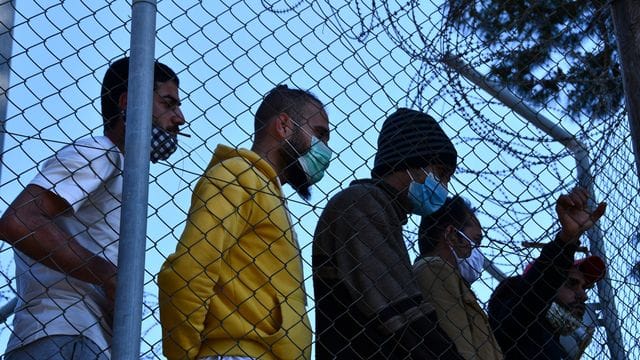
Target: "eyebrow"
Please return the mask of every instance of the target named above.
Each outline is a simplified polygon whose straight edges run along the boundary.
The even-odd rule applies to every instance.
[[[571,286],[575,285],[582,284],[583,288],[586,283],[586,281],[584,281],[581,279],[577,277],[573,277],[569,276],[565,282],[566,284]]]
[[[480,246],[482,238],[482,235],[480,235],[480,239],[475,238],[475,237],[473,238],[467,235],[467,234],[460,230],[456,229],[456,231],[469,241],[473,242],[476,246]]]
[[[326,128],[321,126],[315,126],[314,129],[317,134],[321,137],[329,137],[329,135],[330,131]]]
[[[455,171],[453,172],[449,171],[445,166],[439,164],[435,164],[430,167],[431,171],[434,175],[440,179],[445,178],[451,178],[453,175]]]
[[[181,101],[175,97],[171,95],[161,95],[161,98],[171,105],[180,106],[182,105]]]

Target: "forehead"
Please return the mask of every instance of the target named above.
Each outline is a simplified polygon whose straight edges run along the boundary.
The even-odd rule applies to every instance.
[[[475,214],[474,214],[470,212],[467,215],[467,221],[465,225],[465,229],[476,232],[482,232],[482,228],[480,223],[478,219]]]
[[[166,81],[168,82],[164,82],[160,83],[160,82],[156,83],[155,92],[157,94],[162,97],[167,96],[178,98],[178,94],[179,90],[177,84],[173,81]]]
[[[328,127],[328,117],[325,110],[321,105],[314,101],[307,103],[303,108],[303,114],[305,118],[309,125],[313,127],[318,126]]]
[[[573,267],[569,269],[568,274],[568,280],[569,280],[577,281],[583,284],[585,283],[585,279],[584,274],[575,267]]]

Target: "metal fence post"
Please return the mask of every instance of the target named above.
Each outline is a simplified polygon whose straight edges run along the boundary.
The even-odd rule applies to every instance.
[[[1,178],[3,168],[2,155],[4,152],[4,146],[6,133],[5,128],[8,106],[8,93],[10,85],[11,62],[13,39],[13,31],[15,12],[15,2],[11,0],[0,1],[0,176]],[[14,297],[7,303],[0,308],[0,324],[2,324],[13,314],[18,298]]]
[[[595,198],[593,178],[590,172],[590,162],[587,148],[572,135],[539,113],[532,110],[519,98],[507,88],[487,79],[481,74],[458,58],[454,57],[445,57],[443,62],[455,70],[461,75],[490,94],[548,135],[572,151],[577,167],[577,175],[579,184],[589,191],[593,207]],[[604,326],[606,331],[611,358],[617,360],[626,359],[623,340],[619,324],[617,310],[615,306],[614,295],[608,271],[598,285],[599,300],[603,308]],[[604,249],[602,232],[598,226],[594,226],[587,233],[592,253],[602,258],[607,259]]]
[[[15,2],[12,0],[0,0],[0,154],[4,154],[5,130],[5,123],[7,114],[8,102],[8,94],[10,82],[10,62],[12,54],[12,50],[13,38],[12,33],[14,24],[15,10]],[[0,166],[0,176],[1,174],[2,166]]]
[[[637,90],[640,88],[640,76],[637,71],[638,66],[640,62],[637,57],[640,53],[640,40],[637,35],[640,30],[640,5],[635,1],[625,1],[614,1],[610,3],[611,16],[613,21],[622,78],[625,102],[631,136],[637,174],[640,178],[640,95]]]
[[[112,344],[112,358],[122,360],[139,358],[140,348],[143,296],[148,195],[150,144],[154,75],[153,70],[155,41],[156,2],[148,0],[133,0],[132,11],[131,53],[128,88],[127,123],[125,142],[125,159],[118,269],[118,278]]]

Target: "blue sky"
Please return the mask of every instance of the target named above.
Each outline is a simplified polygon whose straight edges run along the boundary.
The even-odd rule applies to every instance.
[[[292,1],[233,2],[158,1],[156,57],[179,72],[184,111],[192,138],[180,138],[181,149],[169,161],[151,166],[145,291],[155,296],[154,277],[166,256],[171,253],[182,230],[192,189],[218,143],[250,147],[254,113],[263,95],[275,85],[283,83],[313,91],[326,104],[332,127],[330,145],[336,154],[326,176],[314,190],[310,203],[302,201],[287,187],[290,207],[307,264],[305,275],[310,278],[311,235],[326,199],[358,177],[368,177],[375,151],[377,134],[385,116],[400,106],[412,107],[417,96],[424,110],[433,115],[454,140],[459,153],[460,168],[451,187],[466,196],[480,211],[480,218],[491,240],[484,252],[508,273],[522,269],[522,264],[537,252],[521,251],[518,241],[549,239],[553,229],[552,198],[536,198],[542,192],[551,191],[557,194],[575,182],[575,162],[566,156],[549,167],[545,165],[526,166],[517,157],[503,151],[486,139],[516,140],[508,133],[501,133],[486,124],[497,123],[513,132],[536,140],[541,133],[481,92],[462,81],[460,91],[444,66],[435,62],[424,65],[409,50],[434,51],[443,45],[438,43],[439,10],[434,6],[420,4],[418,12],[404,13],[399,4],[388,4],[390,12],[398,11],[397,28],[390,27],[384,18],[377,17],[384,9],[371,9],[361,2],[300,2],[294,11],[285,11]],[[18,1],[15,23],[9,110],[1,173],[1,211],[33,176],[39,163],[63,145],[83,136],[102,134],[99,110],[99,84],[108,62],[128,52],[130,28],[130,5],[125,1]],[[547,156],[564,151],[558,143],[520,140],[514,145],[529,154]],[[156,311],[143,322],[143,353],[159,342]],[[0,249],[0,263],[6,283],[13,277],[11,252],[4,243]],[[497,283],[487,276],[473,287],[484,302]],[[574,134],[582,130],[571,119],[561,118],[551,109],[544,113]],[[421,98],[412,80],[418,73],[429,79]],[[621,237],[633,231],[634,219],[632,215],[619,224]],[[472,112],[454,91],[464,92],[468,100],[480,109],[480,114]],[[601,192],[616,201],[624,195],[603,187]],[[413,21],[419,23],[428,42],[418,36]],[[514,201],[508,210],[492,199]],[[4,348],[8,331],[1,329],[0,350]],[[477,176],[476,171],[493,170],[497,175]],[[635,180],[620,176],[623,183],[638,187]],[[623,162],[630,159],[623,153],[610,155]],[[10,298],[9,288],[0,284],[0,293]],[[401,39],[405,47],[398,47],[394,40]],[[406,229],[415,229],[416,217]],[[313,287],[308,280],[306,288],[310,293]],[[621,140],[622,149],[629,146]]]

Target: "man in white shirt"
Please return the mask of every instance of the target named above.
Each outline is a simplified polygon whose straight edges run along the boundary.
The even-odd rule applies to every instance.
[[[10,360],[33,359],[109,359],[113,304],[115,296],[125,135],[129,58],[122,58],[111,64],[104,77],[101,93],[104,136],[88,137],[67,145],[46,161],[37,175],[16,198],[0,219],[0,237],[15,248],[16,282],[19,299],[5,359]],[[186,122],[181,111],[178,92],[179,80],[174,71],[164,64],[155,61],[151,153],[151,161],[166,160],[177,148],[178,127]]]

